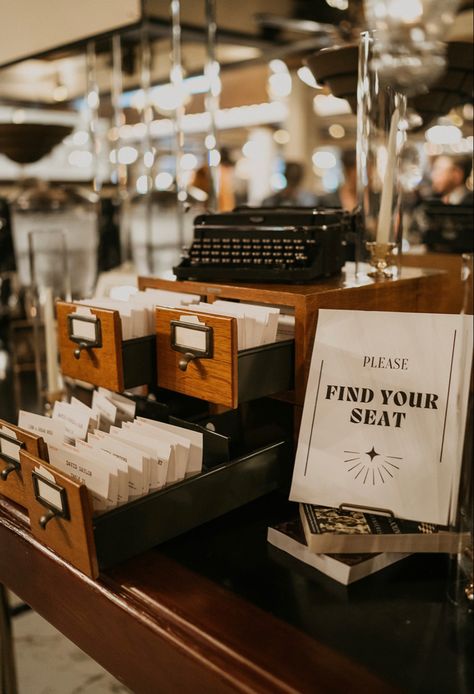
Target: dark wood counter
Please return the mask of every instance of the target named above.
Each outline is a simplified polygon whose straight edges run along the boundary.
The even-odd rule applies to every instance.
[[[156,550],[149,552],[93,581],[64,562],[34,540],[29,532],[27,519],[19,509],[7,501],[0,500],[0,581],[9,587],[64,634],[136,693],[165,692],[323,692],[382,692],[395,691],[366,669],[229,591]]]
[[[40,614],[137,694],[169,692],[219,693],[236,692],[374,692],[403,691],[421,694],[472,694],[472,616],[447,602],[447,556],[415,555],[346,588],[265,543],[267,524],[289,516],[289,503],[276,495],[260,500],[186,534],[101,575],[94,582],[38,544],[30,535],[24,514],[7,501],[0,501],[0,579]]]

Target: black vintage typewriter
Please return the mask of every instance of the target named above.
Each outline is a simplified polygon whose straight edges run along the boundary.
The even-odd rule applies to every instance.
[[[340,209],[312,208],[264,208],[238,207],[233,212],[201,215],[194,220],[194,241],[179,266],[172,268],[178,279],[213,281],[286,282],[303,282],[338,274],[345,261],[344,245],[354,223],[354,216]]]

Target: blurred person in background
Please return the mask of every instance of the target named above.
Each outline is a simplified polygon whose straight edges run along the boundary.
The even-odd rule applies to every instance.
[[[355,150],[347,150],[342,153],[341,157],[341,161],[344,179],[342,183],[336,192],[322,196],[319,201],[321,206],[328,207],[340,207],[348,211],[351,211],[358,206],[357,183],[357,162]]]
[[[307,191],[302,188],[302,183],[305,173],[305,168],[300,162],[286,162],[284,173],[286,180],[286,187],[263,200],[262,205],[270,207],[300,207],[315,207],[318,203],[317,196],[311,192]]]
[[[473,205],[473,192],[468,189],[466,184],[472,169],[472,158],[468,155],[440,155],[434,160],[431,172],[432,189],[434,194],[440,197],[442,202],[446,204],[457,205]]]
[[[459,225],[465,227],[465,218],[451,215],[450,210],[459,206],[469,209],[473,204],[473,193],[468,189],[467,184],[472,168],[472,158],[467,155],[441,154],[433,160],[427,179],[420,183],[419,187],[403,197],[404,231],[405,237],[411,245],[427,244],[429,249],[449,252],[449,236],[454,240],[461,233],[458,229]],[[433,245],[433,235],[440,234],[445,236],[446,249]],[[469,219],[471,215],[467,213]]]
[[[218,183],[217,210],[223,212],[233,210],[235,206],[234,179],[234,165],[227,148],[223,147],[220,153],[220,161],[218,169]],[[206,197],[198,198],[203,204],[209,199],[212,187],[212,180],[209,165],[205,164],[196,170],[190,186],[190,192],[193,193],[193,189],[198,189],[204,193]]]
[[[222,147],[220,152],[221,156],[219,167],[219,179],[218,202],[218,209],[223,212],[233,210],[236,203],[235,199],[234,182],[234,163],[231,158],[229,151],[226,147]]]

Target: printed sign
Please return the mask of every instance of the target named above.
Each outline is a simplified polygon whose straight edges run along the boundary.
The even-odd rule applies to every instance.
[[[450,315],[321,310],[319,314],[290,499],[324,506],[363,509],[387,513],[403,518],[446,525],[454,511],[459,480],[467,405],[472,346],[472,317]]]

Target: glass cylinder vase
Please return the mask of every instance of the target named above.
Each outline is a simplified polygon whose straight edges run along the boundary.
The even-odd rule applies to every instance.
[[[49,414],[56,400],[61,399],[63,394],[63,384],[58,362],[58,341],[55,305],[57,300],[71,300],[70,262],[67,245],[67,234],[59,229],[35,229],[28,232],[29,264],[28,271],[30,279],[26,303],[27,315],[34,334],[35,368],[38,412]]]
[[[22,287],[30,287],[32,278],[30,273],[28,240],[30,232],[53,231],[61,232],[64,236],[70,277],[72,298],[82,299],[92,296],[97,278],[98,248],[99,244],[98,215],[98,199],[96,195],[88,193],[80,189],[35,179],[24,180],[20,193],[13,202],[12,213],[13,238],[19,282]],[[48,248],[48,238],[44,239],[44,249]],[[47,254],[37,262],[47,262]],[[51,267],[50,272],[57,273],[57,269]],[[37,270],[43,272],[43,267],[39,266]]]
[[[456,552],[450,556],[447,594],[450,601],[464,612],[472,613],[474,609],[474,514],[473,467],[472,463],[474,451],[474,392],[471,379],[471,386],[470,391],[459,488],[457,496],[454,500],[453,508],[457,508],[457,512],[451,523],[451,531],[458,533]],[[461,275],[462,303],[461,313],[472,318],[473,306],[474,253],[467,253],[462,255]],[[471,356],[466,355],[467,359]]]
[[[401,193],[399,182],[399,152],[405,140],[405,127],[406,97],[381,80],[373,60],[376,39],[373,33],[365,32],[361,35],[359,54],[357,132],[358,193],[363,220],[357,256],[357,274],[366,274],[377,279],[385,279],[398,276],[400,269],[400,260],[402,241],[402,229],[400,209]]]

